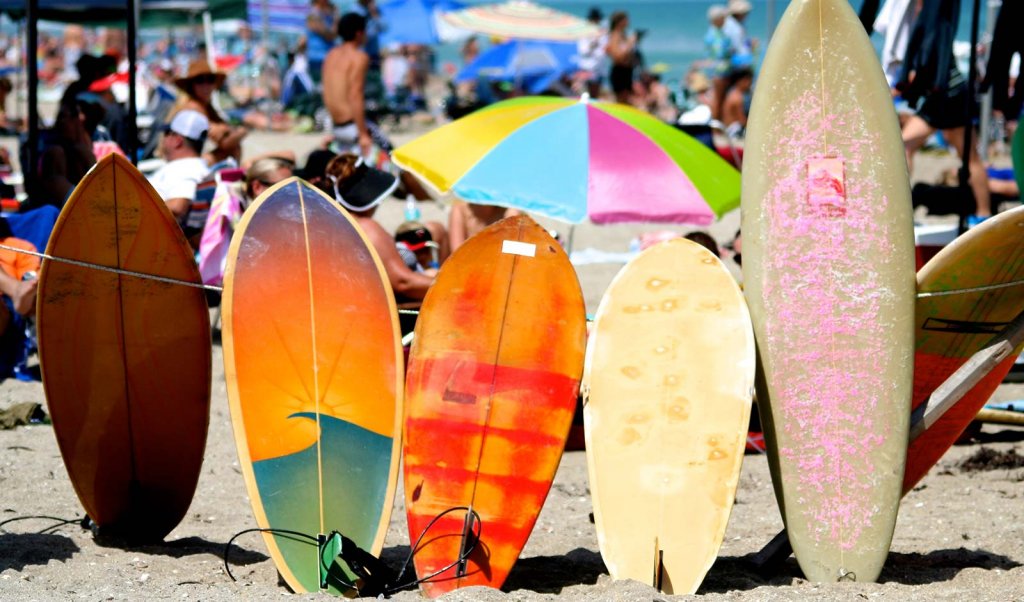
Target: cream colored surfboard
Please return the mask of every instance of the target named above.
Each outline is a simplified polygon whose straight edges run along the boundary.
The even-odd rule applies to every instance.
[[[742,186],[744,283],[764,374],[758,397],[775,488],[792,545],[803,573],[812,581],[875,581],[885,563],[895,526],[907,450],[913,368],[915,287],[911,203],[904,151],[890,93],[869,38],[847,0],[793,0],[770,42],[753,101],[747,133]]]
[[[668,594],[694,594],[717,556],[734,500],[747,434],[755,367],[755,351],[751,323],[741,291],[720,260],[700,245],[682,238],[652,247],[629,263],[615,278],[601,302],[589,340],[584,378],[584,418],[591,491],[601,554],[613,578],[643,581]]]

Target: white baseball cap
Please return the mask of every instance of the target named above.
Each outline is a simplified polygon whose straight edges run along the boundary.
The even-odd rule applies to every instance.
[[[191,140],[203,140],[209,129],[209,119],[198,111],[186,109],[178,112],[166,128],[167,131],[171,131]]]

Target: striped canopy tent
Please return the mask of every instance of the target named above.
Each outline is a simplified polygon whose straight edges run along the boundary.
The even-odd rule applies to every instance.
[[[265,31],[294,34],[305,33],[306,18],[310,10],[310,0],[248,0],[247,3],[249,24],[254,31]]]
[[[512,0],[501,4],[481,5],[443,14],[442,19],[452,26],[478,33],[510,39],[561,40],[569,41],[596,37],[599,33],[598,27],[581,18],[532,3],[526,0]]]

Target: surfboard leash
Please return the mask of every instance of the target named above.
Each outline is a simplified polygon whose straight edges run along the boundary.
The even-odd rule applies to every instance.
[[[7,532],[5,526],[12,523],[29,520],[50,520],[56,523],[34,533],[40,535],[47,534],[60,527],[71,524],[77,524],[84,529],[89,529],[91,521],[87,515],[77,518],[68,519],[46,515],[31,515],[23,516],[13,517],[0,522],[0,531]]]
[[[467,507],[452,507],[431,519],[410,549],[410,553],[397,573],[377,557],[359,547],[356,543],[336,530],[320,537],[293,530],[268,528],[250,528],[234,534],[225,545],[223,559],[225,572],[232,581],[237,581],[230,568],[229,559],[231,547],[237,538],[250,533],[269,533],[318,547],[320,582],[321,589],[331,584],[344,587],[356,592],[362,597],[389,596],[398,592],[427,582],[465,562],[475,549],[482,532],[482,521],[475,511]],[[424,577],[399,584],[412,562],[414,555],[421,547],[423,539],[440,518],[455,511],[464,511],[476,527],[468,544],[461,547],[459,557],[447,566]],[[358,586],[335,580],[328,583],[330,568],[329,560],[340,559],[363,583]],[[54,517],[20,517],[14,520],[33,518],[46,518],[54,520],[64,520]],[[324,555],[326,550],[330,552],[329,557]],[[79,522],[75,519],[67,522]]]
[[[388,587],[383,593],[386,596],[420,584],[429,582],[446,572],[461,565],[464,565],[475,549],[480,540],[482,532],[482,521],[478,513],[470,507],[464,506],[450,508],[438,514],[429,521],[414,543],[410,548],[410,552],[397,575],[395,581],[400,581],[411,564],[416,553],[420,550],[423,539],[435,524],[443,517],[453,512],[466,511],[466,523],[476,527],[472,532],[470,537],[464,537],[458,557],[448,565],[421,578],[406,583]]]

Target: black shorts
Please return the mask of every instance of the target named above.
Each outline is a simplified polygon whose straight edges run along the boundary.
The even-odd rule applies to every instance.
[[[947,90],[935,91],[921,98],[916,113],[931,127],[940,130],[947,130],[966,126],[970,121],[966,104],[967,100],[967,86],[962,75],[957,71],[950,78],[950,84]]]
[[[633,84],[633,68],[617,65],[613,65],[610,72],[610,82],[613,92],[618,93],[632,90]]]

